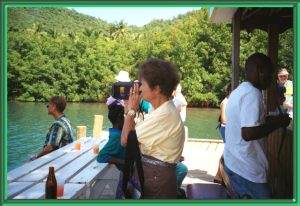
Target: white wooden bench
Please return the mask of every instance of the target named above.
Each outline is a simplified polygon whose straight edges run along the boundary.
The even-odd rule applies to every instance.
[[[55,173],[56,177],[65,179],[65,191],[62,199],[90,199],[92,193],[93,198],[100,199],[103,192],[99,190],[99,184],[102,185],[109,186],[112,192],[108,195],[105,196],[105,199],[114,199],[119,178],[119,172],[115,166],[104,163],[97,163],[96,159],[97,155],[93,153],[93,146],[98,143],[100,151],[108,140],[108,132],[103,132],[101,140],[96,140],[92,138],[80,138],[81,146],[81,150],[74,150],[74,143],[68,145],[22,166],[13,170],[8,173],[8,199],[44,199],[45,183],[48,173],[48,168],[52,165],[55,169]],[[107,173],[112,174],[114,176],[107,180]]]
[[[48,154],[41,157],[33,161],[26,163],[23,165],[15,169],[10,171],[7,176],[8,180],[8,182],[10,182],[14,181],[23,176],[35,170],[56,159],[73,150],[74,146],[74,144],[73,143],[65,146]],[[91,138],[82,138],[77,141],[79,141],[85,144],[87,142],[91,140]],[[104,133],[104,134],[108,135],[105,133]]]
[[[120,172],[116,167],[116,166],[112,164],[108,164],[104,165],[95,161],[92,163],[69,181],[71,183],[81,183],[86,184],[87,188],[86,189],[86,199],[115,199],[116,195],[117,187],[119,182]],[[101,172],[98,171],[100,170]]]
[[[51,166],[55,168],[55,174],[58,175],[62,173],[64,173],[62,168],[66,167],[70,168],[71,166],[73,171],[68,170],[72,174],[76,173],[79,169],[96,158],[96,154],[93,154],[92,148],[93,144],[90,140],[89,142],[87,142],[85,146],[81,146],[81,150],[72,150],[68,152],[56,159],[46,164],[45,165],[30,172],[24,176],[18,179],[18,181],[36,181],[34,182],[40,181],[47,177],[49,171],[49,167],[51,167]],[[61,173],[60,169],[62,169]]]
[[[42,183],[38,183],[33,186],[25,191],[15,196],[14,195],[14,199],[44,199],[45,197],[45,184],[44,182]],[[84,196],[84,190],[86,186],[83,184],[66,183],[64,186],[64,196],[58,199],[78,199],[83,196]]]

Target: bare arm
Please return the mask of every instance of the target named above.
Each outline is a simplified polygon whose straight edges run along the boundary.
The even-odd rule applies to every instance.
[[[183,105],[181,103],[178,107],[178,111],[181,112],[182,110]]]
[[[268,118],[268,120],[265,124],[255,127],[243,127],[242,130],[242,136],[245,141],[248,141],[260,139],[264,137],[276,129],[282,127],[287,127],[289,124],[291,119],[289,118],[288,114],[284,114],[276,116],[275,116]]]
[[[31,157],[28,161],[32,161],[51,152],[55,150],[56,149],[55,146],[51,145],[47,145],[47,146],[43,148],[43,150],[37,153]]]
[[[283,107],[286,109],[293,109],[293,105],[294,104],[290,103],[287,102],[283,104]]]
[[[139,87],[138,83],[135,83],[133,88],[130,89],[130,94],[128,102],[125,103],[125,110],[126,112],[129,110],[134,110],[136,113],[139,106],[140,98],[139,91]],[[127,144],[127,140],[129,132],[135,128],[135,122],[134,120],[135,116],[132,116],[126,115],[124,119],[124,123],[121,136],[121,144],[124,148]]]
[[[53,151],[57,148],[56,147],[52,145],[49,145],[45,147],[44,148],[41,152],[37,153],[37,156],[40,157],[52,152]]]
[[[125,120],[124,118],[124,123],[122,131],[121,140],[121,144],[124,148],[125,146],[126,148],[127,142],[128,135],[131,130],[134,130],[135,126],[135,122],[134,120],[135,116],[132,116],[126,115]]]
[[[225,124],[226,122],[225,109],[226,105],[223,101],[220,107],[220,109],[221,113],[220,111],[221,115],[220,113],[221,119],[220,120],[222,124]]]

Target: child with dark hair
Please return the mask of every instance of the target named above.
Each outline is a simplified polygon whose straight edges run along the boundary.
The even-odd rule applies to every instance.
[[[108,98],[108,100],[106,104],[108,105],[108,117],[109,119],[112,124],[112,128],[109,128],[109,139],[106,145],[100,151],[97,158],[97,161],[101,163],[111,163],[116,165],[118,169],[122,171],[123,170],[125,154],[125,148],[121,146],[121,134],[123,126],[124,120],[124,105],[121,101],[116,99]]]
[[[121,146],[121,135],[124,122],[124,101],[120,100],[109,97],[106,103],[108,106],[108,118],[112,124],[113,128],[109,128],[109,139],[105,146],[101,149],[97,157],[97,161],[100,163],[108,163],[115,164],[117,168],[121,171],[120,179],[116,195],[116,199],[121,199],[125,197],[122,191],[123,172],[125,160],[125,152],[126,148]],[[128,189],[131,194],[132,198],[138,198],[140,195],[140,188],[139,184],[134,178],[130,178]]]

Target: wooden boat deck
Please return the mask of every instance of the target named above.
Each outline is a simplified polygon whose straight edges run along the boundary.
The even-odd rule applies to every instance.
[[[217,140],[195,139],[189,139],[185,143],[183,154],[185,158],[183,162],[188,168],[188,173],[183,182],[182,186],[185,190],[187,184],[198,183],[213,183],[213,179],[216,173],[218,168],[219,160],[223,152],[224,145],[222,140]]]

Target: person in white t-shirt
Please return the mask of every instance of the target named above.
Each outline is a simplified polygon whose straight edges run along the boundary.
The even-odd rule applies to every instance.
[[[181,92],[182,90],[182,88],[180,84],[178,84],[175,91],[173,93],[173,102],[175,106],[178,110],[180,114],[182,121],[185,122],[186,118],[186,112],[187,102],[185,98]]]
[[[224,149],[224,169],[230,179],[230,183],[233,188],[235,193],[238,198],[260,198],[265,199],[270,198],[270,193],[267,182],[268,161],[263,149],[265,138],[269,133],[278,128],[288,126],[290,121],[288,114],[282,114],[275,116],[269,117],[266,123],[263,99],[261,90],[265,90],[271,84],[273,75],[273,66],[270,58],[263,54],[259,53],[255,53],[246,60],[245,69],[245,81],[238,86],[231,94],[228,100],[226,111],[226,126],[225,135],[226,141]]]
[[[183,122],[184,123],[186,119],[186,116],[187,102],[185,98],[182,93],[182,89],[181,84],[178,84],[176,88],[177,89],[173,91],[173,102],[176,108],[177,108]],[[185,159],[182,155],[180,162],[177,163],[176,168],[176,173],[178,189],[178,198],[182,198],[186,197],[185,195],[185,191],[181,188],[182,184],[182,183],[188,172],[188,169],[186,165],[181,162]]]

